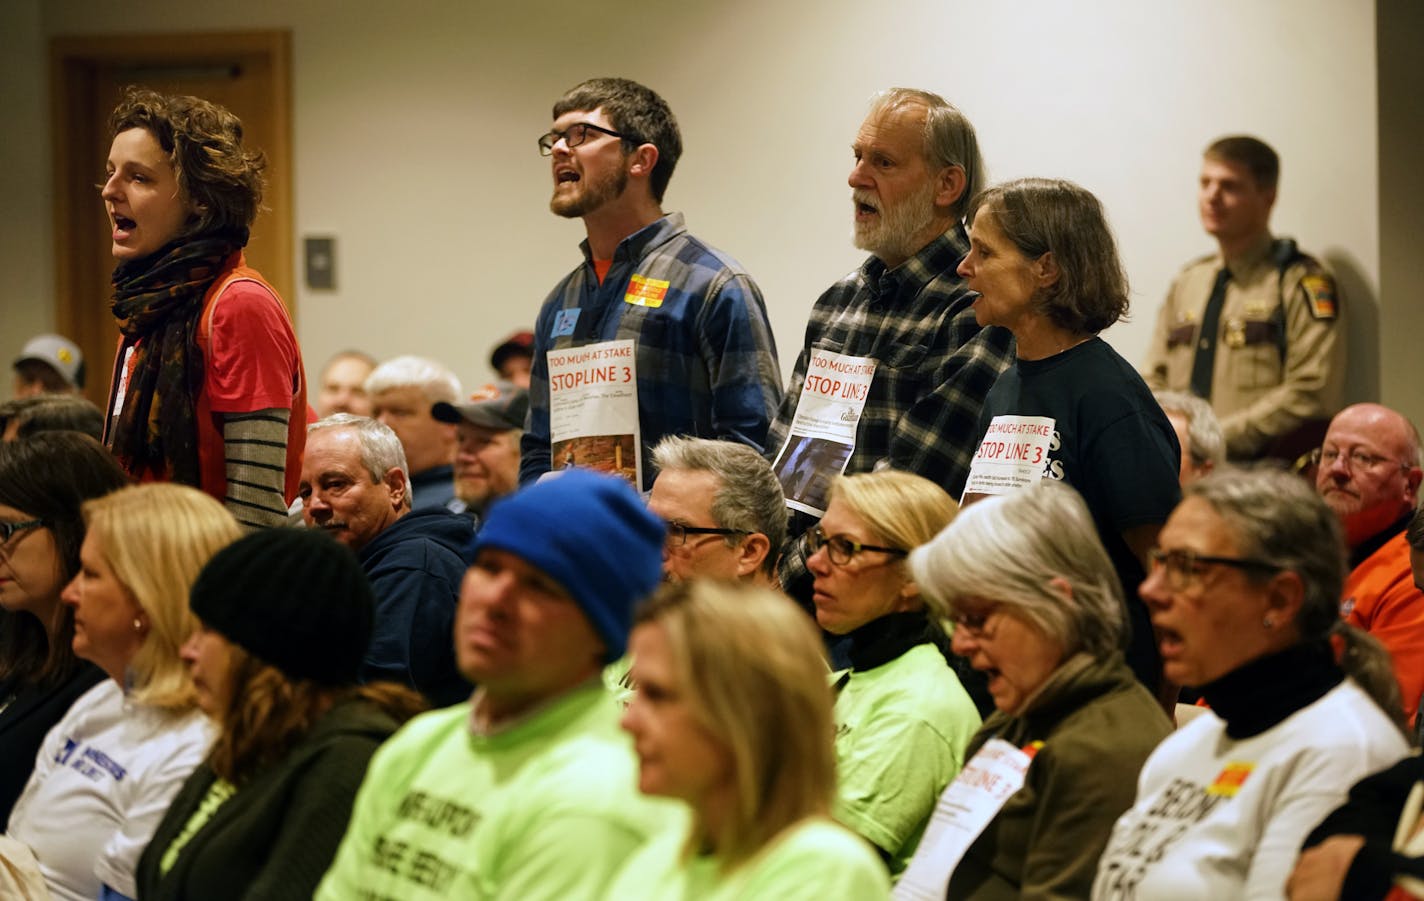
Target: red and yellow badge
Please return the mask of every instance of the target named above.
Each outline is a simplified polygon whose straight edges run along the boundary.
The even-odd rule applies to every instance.
[[[1021,748],[1021,752],[1028,756],[1030,760],[1034,758],[1039,751],[1044,746],[1044,742],[1040,740],[1036,740],[1028,743]]]
[[[1205,791],[1207,795],[1226,797],[1234,797],[1238,792],[1254,768],[1254,763],[1233,761],[1227,764]]]
[[[1323,274],[1312,274],[1301,277],[1301,285],[1305,293],[1309,310],[1316,320],[1334,320],[1338,314],[1338,305],[1334,281],[1330,276]]]
[[[669,287],[670,281],[649,278],[635,273],[631,278],[624,299],[626,303],[652,308],[660,307]]]

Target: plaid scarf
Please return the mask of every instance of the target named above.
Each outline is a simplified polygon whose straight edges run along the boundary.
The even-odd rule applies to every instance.
[[[124,339],[120,351],[120,362],[128,348],[133,347],[133,360],[122,407],[108,437],[107,445],[135,480],[147,475],[200,488],[196,399],[204,383],[204,360],[196,338],[206,293],[221,272],[226,259],[246,242],[231,233],[176,240],[147,258],[121,263],[113,272],[114,297],[110,305]]]

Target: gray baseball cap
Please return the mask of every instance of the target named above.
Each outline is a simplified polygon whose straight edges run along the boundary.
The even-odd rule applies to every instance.
[[[468,401],[460,404],[437,402],[432,406],[431,415],[437,420],[448,423],[466,422],[481,427],[498,430],[523,429],[528,409],[528,391],[507,381],[500,380],[489,384],[472,393]]]

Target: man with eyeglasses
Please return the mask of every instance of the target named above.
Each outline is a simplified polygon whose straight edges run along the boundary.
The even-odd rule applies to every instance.
[[[625,79],[599,78],[574,86],[553,107],[553,128],[538,140],[540,152],[552,161],[553,192],[549,208],[559,216],[584,220],[583,262],[553,289],[540,311],[535,328],[528,428],[523,437],[520,482],[526,484],[552,469],[550,352],[632,339],[640,459],[667,434],[740,441],[760,451],[781,396],[781,373],[760,289],[737,262],[688,233],[680,213],[663,213],[662,200],[682,147],[678,125],[666,102],[649,88]],[[644,465],[641,489],[653,485],[654,467]],[[559,461],[584,459],[561,448]],[[614,419],[598,409],[594,417]]]
[[[1013,358],[1013,338],[1005,328],[980,328],[970,304],[976,299],[956,270],[970,248],[962,218],[967,203],[983,185],[985,171],[974,128],[962,113],[936,93],[896,87],[877,95],[852,145],[854,159],[849,176],[855,246],[871,254],[863,264],[826,290],[813,305],[802,350],[767,443],[794,509],[792,534],[802,535],[824,509],[824,497],[807,496],[802,484],[819,486],[810,494],[823,495],[834,473],[854,474],[887,467],[924,476],[956,496],[961,492],[979,436],[978,422],[985,395]],[[857,392],[864,383],[863,401],[839,416],[815,418],[850,423],[834,443],[797,426],[798,407],[807,406],[801,418],[811,421],[827,386],[843,383]],[[804,538],[787,547],[780,575],[789,592],[809,601],[810,585]],[[819,478],[808,477],[798,460],[819,449]],[[859,373],[861,383],[853,384],[848,372]]]
[[[653,449],[652,458],[658,473],[647,502],[649,509],[667,523],[668,533],[663,552],[664,581],[679,581],[695,577],[743,580],[774,588],[779,587],[775,576],[777,556],[786,536],[787,513],[781,486],[767,461],[750,447],[732,442],[668,436]]]
[[[1343,524],[1352,569],[1344,588],[1341,612],[1347,622],[1370,633],[1390,650],[1407,715],[1413,720],[1424,692],[1424,595],[1413,581],[1406,531],[1417,504],[1422,471],[1420,437],[1414,426],[1400,413],[1378,404],[1366,403],[1348,407],[1333,418],[1317,456],[1316,489]]]

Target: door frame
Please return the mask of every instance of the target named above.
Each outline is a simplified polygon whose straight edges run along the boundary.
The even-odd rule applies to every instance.
[[[263,205],[272,212],[265,226],[277,264],[263,275],[281,291],[295,322],[295,296],[292,186],[291,97],[291,38],[289,30],[262,31],[53,37],[50,44],[50,65],[53,178],[53,226],[55,305],[57,329],[87,349],[94,346],[93,311],[80,306],[89,294],[81,286],[106,282],[109,274],[99,271],[95,260],[77,251],[73,237],[91,218],[96,201],[93,186],[103,173],[90,171],[89,152],[108,139],[99,126],[106,112],[93,109],[94,86],[100,66],[127,65],[175,65],[237,54],[263,56],[272,74],[269,102],[276,135],[271,146],[262,147],[268,158]],[[88,360],[87,395],[102,406],[108,389],[107,354]]]

